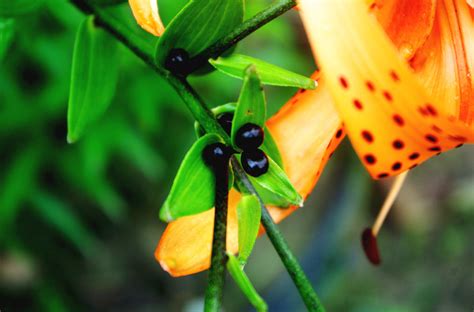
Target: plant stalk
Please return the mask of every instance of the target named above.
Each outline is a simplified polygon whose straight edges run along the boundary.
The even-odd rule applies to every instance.
[[[271,21],[280,16],[292,8],[296,6],[296,0],[279,0],[278,2],[261,11],[251,18],[245,21],[227,35],[219,40],[209,47],[191,59],[191,67],[190,73],[198,69],[207,63],[209,58],[215,58],[222,54],[247,36]]]
[[[227,161],[225,165],[221,167],[214,168],[215,184],[215,209],[212,250],[211,263],[208,278],[208,284],[205,295],[205,299],[204,312],[218,312],[221,305],[225,280],[225,274],[227,258],[226,251],[227,216],[228,202],[228,178],[229,162]]]
[[[256,195],[260,203],[262,213],[261,222],[266,231],[269,238],[283,263],[299,292],[308,310],[309,311],[324,312],[325,310],[321,303],[310,282],[306,276],[296,257],[294,256],[281,232],[278,229],[261,198],[244,171],[237,159],[233,156],[231,159],[231,163],[235,174],[240,178],[243,184],[250,193]]]

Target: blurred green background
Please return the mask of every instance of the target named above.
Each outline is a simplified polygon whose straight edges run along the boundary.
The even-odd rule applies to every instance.
[[[172,88],[123,47],[119,86],[112,105],[103,119],[92,127],[82,140],[73,145],[66,144],[66,115],[72,53],[75,31],[84,16],[66,1],[49,0],[32,12],[17,18],[13,42],[0,64],[0,308],[2,312],[21,311],[200,311],[206,282],[206,273],[175,279],[164,272],[154,260],[153,253],[165,225],[158,220],[158,209],[166,195],[181,159],[194,140],[193,119]],[[473,311],[474,301],[474,147],[467,146],[445,154],[412,171],[386,226],[382,229],[379,242],[384,263],[379,269],[369,265],[360,247],[359,236],[363,228],[371,224],[389,185],[371,181],[346,141],[337,152],[305,206],[281,224],[281,228],[304,267],[328,311]],[[292,11],[258,31],[239,45],[237,50],[309,76],[314,67],[297,13]],[[272,311],[305,311],[300,298],[266,237],[261,237],[258,242],[246,270]],[[190,79],[208,104],[214,106],[236,100],[241,82],[217,73]],[[224,296],[224,311],[253,310],[229,277]],[[275,113],[296,90],[280,88],[266,88],[270,111]],[[160,0],[160,10],[166,24],[186,1],[182,0]],[[247,2],[247,17],[269,5],[268,1],[256,0]]]

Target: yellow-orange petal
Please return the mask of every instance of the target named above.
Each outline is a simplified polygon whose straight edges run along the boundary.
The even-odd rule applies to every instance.
[[[165,29],[159,15],[157,0],[129,0],[129,4],[135,19],[140,26],[148,32],[156,36],[161,36]]]
[[[404,58],[411,59],[416,51],[423,45],[431,32],[435,16],[436,6],[436,0],[377,0],[369,7],[373,12],[391,40],[399,50]]]
[[[310,193],[317,181],[328,159],[345,135],[340,123],[338,115],[332,103],[326,84],[320,80],[317,90],[301,90],[274,116],[266,123],[280,150],[288,177],[301,195],[305,198]],[[163,234],[154,255],[163,268],[173,276],[181,276],[199,272],[208,268],[210,263],[213,221],[214,212],[210,210],[194,216],[184,217],[170,223]],[[227,250],[234,253],[238,251],[236,208],[240,195],[233,189],[229,195],[228,229],[227,234]],[[275,222],[279,222],[299,207],[292,207],[285,209],[273,207],[268,207]]]
[[[439,1],[434,28],[427,42],[416,54],[411,63],[412,67],[420,77],[423,84],[432,97],[442,106],[447,113],[454,116],[468,124],[473,122],[474,114],[474,82],[472,74],[474,70],[474,28],[474,24],[469,8],[463,0],[443,0]]]
[[[462,143],[474,141],[474,133],[473,128],[449,114],[430,97],[404,59],[400,57],[397,50],[381,26],[367,8],[363,0],[344,1],[340,0],[331,1],[330,6],[326,0],[301,0],[300,4],[303,21],[311,45],[320,65],[353,146],[373,178],[379,178],[396,175],[415,166],[440,152],[448,150]]]

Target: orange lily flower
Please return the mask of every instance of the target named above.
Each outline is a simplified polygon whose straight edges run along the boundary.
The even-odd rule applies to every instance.
[[[157,0],[129,0],[129,5],[136,20],[139,25],[148,32],[156,36],[161,36],[165,29],[159,15]]]
[[[322,77],[316,90],[298,92],[267,124],[281,152],[286,172],[300,194],[305,197],[312,191],[326,162],[347,131],[354,147],[373,178],[380,178],[400,174],[437,154],[474,140],[474,81],[471,74],[474,67],[474,13],[465,0],[389,0],[385,1],[343,0],[301,0],[299,9],[315,56],[322,69]],[[214,211],[210,210],[198,215],[181,218],[169,224],[159,243],[155,256],[165,270],[173,276],[187,275],[207,269],[210,263]],[[232,190],[229,197],[227,246],[230,253],[238,250],[236,206],[240,195]],[[275,221],[279,222],[298,207],[284,208],[268,207]]]

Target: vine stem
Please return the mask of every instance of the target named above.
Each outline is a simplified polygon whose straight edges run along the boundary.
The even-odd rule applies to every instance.
[[[238,176],[247,190],[258,198],[262,212],[261,222],[265,229],[269,238],[297,288],[308,310],[309,311],[324,312],[325,310],[321,303],[310,282],[306,276],[296,257],[294,256],[281,232],[278,229],[270,214],[265,206],[263,201],[247,176],[237,159],[232,155],[231,162],[235,175]]]
[[[225,280],[225,272],[227,259],[226,250],[227,219],[228,199],[228,181],[229,159],[223,165],[213,168],[215,179],[215,208],[213,236],[211,260],[211,264],[208,277],[208,285],[206,289],[204,311],[207,312],[218,312],[221,305]]]
[[[91,0],[70,0],[75,6],[86,14],[92,14],[97,18],[101,25],[133,52],[161,76],[173,87],[183,100],[195,119],[209,133],[216,133],[222,137],[229,146],[230,138],[216,120],[214,116],[202,100],[185,79],[179,78],[155,64],[153,56],[153,46],[138,36],[132,34],[130,29],[114,16],[98,4],[94,4]],[[232,157],[231,161],[234,169],[242,180],[248,192],[258,196],[262,210],[262,223],[273,245],[294,282],[303,300],[309,311],[323,312],[324,310],[308,279],[304,273],[296,258],[292,253],[286,241],[271,217],[258,194],[236,159]],[[237,42],[268,22],[292,8],[297,3],[293,0],[281,0],[245,22],[233,32],[210,47],[199,58],[215,57]],[[215,267],[221,269],[225,268],[225,263],[216,261]],[[210,290],[205,292],[211,297],[217,294]],[[223,238],[216,237],[222,244]],[[213,282],[210,276],[210,284],[218,284]],[[209,284],[209,288],[214,287]]]

